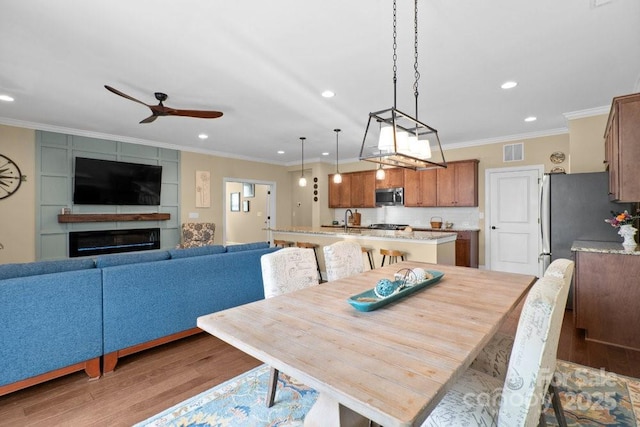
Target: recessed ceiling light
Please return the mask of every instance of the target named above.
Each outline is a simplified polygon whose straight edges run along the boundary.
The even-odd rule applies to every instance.
[[[199,138],[203,140],[204,140],[208,138],[208,135],[203,133],[202,133],[198,135],[198,139]]]
[[[517,82],[513,81],[508,81],[504,83],[501,86],[502,89],[510,89],[515,87],[519,84]]]
[[[8,95],[4,94],[3,94],[1,95],[0,96],[0,101],[11,102],[15,101],[14,100],[14,98]]]
[[[278,150],[277,153],[278,154],[283,154],[286,152],[282,150]]]
[[[323,157],[324,156],[328,156],[329,154],[329,152],[322,152]]]
[[[333,91],[329,90],[326,90],[322,92],[322,96],[326,98],[331,98],[335,96],[335,93]]]
[[[533,116],[530,116],[526,118],[523,120],[526,122],[532,122],[537,120],[537,117]]]

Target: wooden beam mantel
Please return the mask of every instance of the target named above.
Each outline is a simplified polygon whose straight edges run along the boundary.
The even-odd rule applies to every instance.
[[[131,221],[145,221],[168,220],[170,219],[170,213],[130,213],[126,214],[62,214],[58,215],[58,222],[61,223],[97,222],[108,222]]]

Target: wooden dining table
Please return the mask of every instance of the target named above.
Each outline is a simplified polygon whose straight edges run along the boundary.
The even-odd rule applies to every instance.
[[[386,427],[420,425],[495,333],[509,313],[515,308],[535,281],[535,276],[406,261],[294,292],[199,317],[197,323],[200,328],[318,391],[318,399],[305,418],[304,426],[366,426],[370,421]],[[358,311],[347,302],[350,297],[373,288],[380,279],[393,279],[394,273],[405,268],[419,268],[441,272],[445,275],[436,283],[373,311]]]

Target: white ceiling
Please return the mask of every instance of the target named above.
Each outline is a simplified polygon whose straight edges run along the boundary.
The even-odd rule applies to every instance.
[[[300,136],[306,136],[305,159],[335,161],[335,127],[340,128],[340,159],[357,159],[369,112],[392,107],[392,0],[263,1],[176,0],[0,0],[0,93],[15,97],[12,103],[0,102],[0,123],[163,146],[290,165],[300,163]],[[565,114],[584,111],[605,112],[614,96],[640,91],[640,0],[502,0],[482,1],[419,0],[419,119],[437,129],[444,147],[563,132],[567,126]],[[413,114],[413,1],[398,0],[398,109]],[[162,117],[150,124],[137,123],[151,113],[147,108],[106,91],[105,83],[149,104],[155,104],[154,91],[168,93],[167,107],[221,110],[225,115],[218,119]],[[499,88],[508,79],[520,84],[508,92]],[[337,94],[329,100],[319,95],[326,88]],[[523,119],[531,114],[539,120],[526,124]],[[196,136],[203,132],[210,136],[204,142]]]

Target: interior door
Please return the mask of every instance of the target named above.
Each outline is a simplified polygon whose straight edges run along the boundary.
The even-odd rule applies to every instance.
[[[538,261],[539,249],[539,181],[543,172],[542,168],[537,167],[529,169],[515,169],[509,168],[504,170],[496,169],[488,172],[488,181],[489,188],[488,203],[489,216],[488,227],[488,234],[490,250],[490,261],[489,266],[490,270],[539,275]]]

